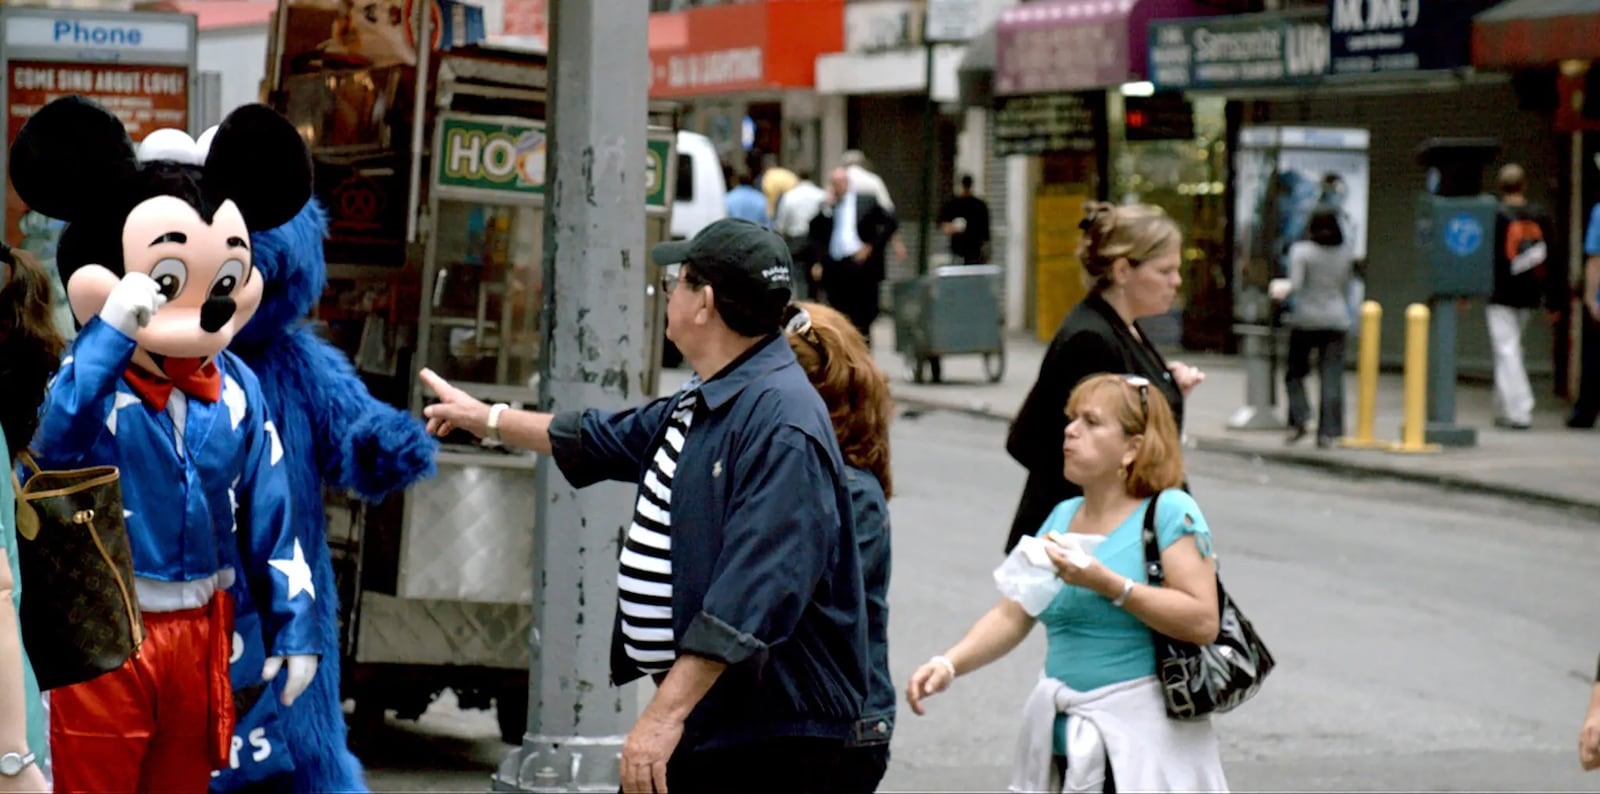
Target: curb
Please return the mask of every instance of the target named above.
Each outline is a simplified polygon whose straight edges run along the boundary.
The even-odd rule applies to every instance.
[[[1254,448],[1226,438],[1190,435],[1194,449],[1331,472],[1353,478],[1382,477],[1454,491],[1468,492],[1524,501],[1564,510],[1593,512],[1600,511],[1600,502],[1553,494],[1519,486],[1485,481],[1448,473],[1414,471],[1335,458],[1285,449],[1277,450]],[[994,410],[945,403],[921,398],[896,396],[893,400],[903,408],[921,412],[938,411],[1009,423],[1013,417]]]

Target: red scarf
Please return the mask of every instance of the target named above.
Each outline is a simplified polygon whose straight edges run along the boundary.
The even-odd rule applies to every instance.
[[[219,401],[222,386],[220,372],[213,361],[202,359],[165,359],[163,369],[171,376],[170,380],[154,378],[135,367],[129,367],[125,372],[125,378],[131,387],[157,410],[165,410],[172,391],[176,388],[193,398],[212,403]]]

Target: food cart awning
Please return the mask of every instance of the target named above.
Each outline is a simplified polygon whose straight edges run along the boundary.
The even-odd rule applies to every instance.
[[[1471,57],[1474,66],[1493,68],[1528,66],[1548,66],[1565,59],[1600,60],[1600,0],[1508,0],[1477,15],[1472,24]]]

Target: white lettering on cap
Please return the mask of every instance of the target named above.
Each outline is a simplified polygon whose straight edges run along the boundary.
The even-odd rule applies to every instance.
[[[775,265],[769,267],[762,271],[762,276],[770,283],[774,285],[788,285],[791,280],[790,268],[780,265]]]

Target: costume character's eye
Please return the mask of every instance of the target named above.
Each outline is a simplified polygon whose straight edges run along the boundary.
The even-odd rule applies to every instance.
[[[156,283],[168,301],[174,300],[184,289],[187,279],[187,268],[183,261],[173,258],[165,258],[157,262],[151,273],[151,277]]]
[[[242,261],[238,259],[229,259],[220,267],[217,275],[211,286],[210,297],[221,297],[230,296],[243,280],[245,267]]]

